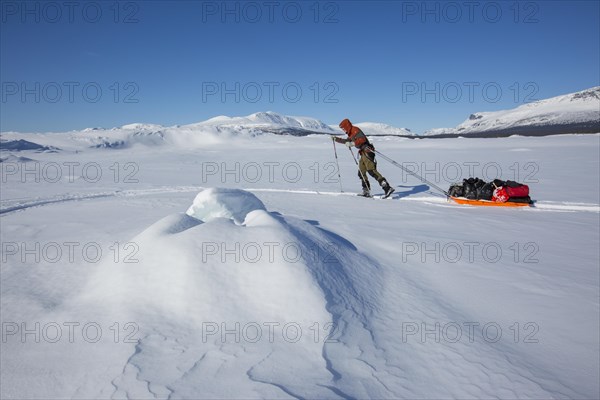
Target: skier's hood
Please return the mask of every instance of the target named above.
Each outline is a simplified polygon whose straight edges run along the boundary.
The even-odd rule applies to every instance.
[[[353,125],[352,124],[349,119],[344,119],[344,120],[340,122],[339,127],[343,129],[346,132],[350,132],[351,129]]]

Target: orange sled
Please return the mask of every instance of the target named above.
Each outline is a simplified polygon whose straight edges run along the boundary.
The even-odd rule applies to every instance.
[[[484,206],[507,207],[528,207],[533,204],[527,203],[517,203],[508,201],[503,203],[499,202],[495,202],[486,200],[472,200],[461,197],[456,197],[450,196],[450,199],[459,204],[463,204],[475,206]]]

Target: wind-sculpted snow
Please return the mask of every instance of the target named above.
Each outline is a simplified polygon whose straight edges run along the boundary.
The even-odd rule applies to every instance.
[[[199,193],[186,213],[195,218],[204,222],[217,218],[226,218],[233,219],[237,224],[242,224],[248,214],[255,210],[264,210],[265,208],[261,201],[257,197],[251,193],[234,189],[208,189]]]
[[[94,397],[106,394],[107,387],[112,387],[114,396],[142,397],[163,396],[206,398],[259,397],[337,398],[354,396],[356,383],[348,373],[357,367],[349,350],[374,347],[369,317],[377,310],[377,294],[382,288],[377,263],[360,253],[350,242],[307,221],[268,212],[257,197],[242,190],[207,189],[199,193],[187,214],[179,213],[167,216],[149,227],[130,241],[140,247],[136,263],[107,261],[97,272],[81,295],[72,301],[70,309],[91,311],[105,321],[135,321],[137,343],[128,344],[129,356],[109,350],[115,357],[103,357],[107,368],[117,372],[110,379],[99,377],[78,395]],[[359,392],[366,394],[384,394],[378,382],[369,378],[359,384]],[[95,355],[82,345],[81,354]],[[103,344],[112,349],[116,344]]]

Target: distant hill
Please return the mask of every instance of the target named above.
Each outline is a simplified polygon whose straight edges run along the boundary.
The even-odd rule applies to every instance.
[[[414,136],[416,135],[407,128],[400,128],[392,126],[387,124],[374,122],[361,122],[357,123],[352,124],[362,129],[367,136],[396,136],[407,137]],[[341,132],[340,128],[336,125],[330,125],[330,127],[338,132]]]
[[[432,138],[437,137],[454,137],[458,136],[471,137],[501,137],[514,135],[533,136],[541,136],[572,133],[600,133],[600,87],[595,87],[587,90],[525,104],[513,109],[493,112],[479,112],[470,115],[468,119],[455,128],[439,128],[426,131],[424,136]]]

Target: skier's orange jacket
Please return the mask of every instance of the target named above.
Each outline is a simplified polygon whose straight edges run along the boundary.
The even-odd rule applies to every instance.
[[[361,152],[366,146],[370,144],[366,136],[359,127],[353,126],[349,119],[344,119],[338,126],[343,129],[347,134],[349,138],[349,140],[353,142],[356,148],[358,148]]]

